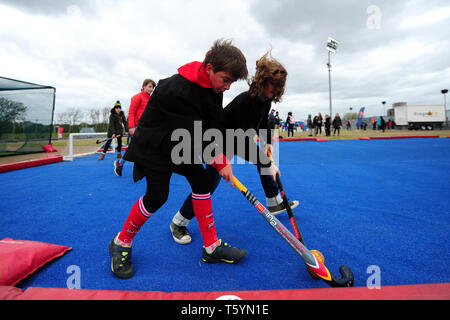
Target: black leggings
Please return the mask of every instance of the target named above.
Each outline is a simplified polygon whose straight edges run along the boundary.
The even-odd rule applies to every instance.
[[[210,192],[210,178],[205,168],[200,164],[196,165],[185,165],[177,166],[174,171],[160,172],[146,172],[147,189],[143,199],[144,206],[148,212],[155,213],[167,201],[169,194],[169,186],[172,173],[176,173],[185,177],[189,183],[193,192],[199,194],[206,194]]]
[[[260,178],[265,194],[267,198],[271,198],[277,196],[278,192],[278,186],[271,175],[263,175],[259,174]],[[208,179],[211,195],[215,191],[221,181],[221,177],[216,169],[209,165],[206,166],[206,171],[208,175]],[[191,220],[195,217],[195,213],[194,213],[191,194],[189,194],[186,198],[182,206],[179,211],[182,216],[187,219]]]
[[[118,136],[120,137],[116,137],[117,141],[117,152],[121,152],[122,146],[122,135]],[[114,139],[109,139],[105,144],[103,151],[103,153],[106,153],[113,140]],[[109,138],[111,138],[110,136]]]

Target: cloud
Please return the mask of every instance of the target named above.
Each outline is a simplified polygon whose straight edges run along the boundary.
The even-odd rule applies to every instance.
[[[200,0],[184,1],[179,0],[157,1],[132,0],[128,1],[99,0],[95,1],[9,1],[0,3],[0,68],[2,76],[51,85],[57,88],[56,113],[71,107],[86,109],[109,106],[119,99],[126,108],[132,95],[139,91],[143,79],[149,77],[157,81],[173,74],[182,64],[195,60],[202,60],[205,53],[217,38],[230,38],[245,53],[250,74],[254,73],[256,60],[268,50],[286,67],[289,73],[286,93],[282,102],[273,106],[283,114],[292,111],[298,120],[304,118],[310,113],[328,113],[328,79],[326,42],[329,35],[340,41],[337,53],[331,55],[333,112],[346,113],[349,108],[364,105],[367,113],[379,114],[382,110],[381,101],[387,101],[388,105],[398,101],[406,101],[411,104],[426,103],[435,104],[442,103],[441,89],[449,86],[450,17],[447,1],[429,0],[394,1],[340,0],[307,1],[285,0],[276,1],[234,0],[224,2]],[[248,87],[244,81],[238,81],[224,96],[224,105]]]

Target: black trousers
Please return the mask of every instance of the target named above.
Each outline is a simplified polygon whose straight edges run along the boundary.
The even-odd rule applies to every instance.
[[[179,174],[185,177],[190,185],[193,193],[206,194],[211,190],[209,175],[206,169],[200,164],[196,165],[185,165],[175,166],[173,170],[163,172],[149,171],[147,169],[144,173],[146,178],[147,186],[146,192],[143,198],[144,207],[151,213],[155,213],[167,201],[169,194],[169,190],[170,180],[173,173]]]
[[[278,192],[278,186],[271,175],[260,175],[261,182],[265,193],[266,197],[271,198],[277,196]],[[221,177],[218,172],[213,166],[207,165],[205,170],[208,175],[208,179],[211,195],[215,191],[219,184],[221,179]],[[192,197],[190,193],[186,198],[180,210],[180,214],[185,218],[191,220],[195,216],[192,203]]]
[[[289,138],[291,132],[292,136],[294,136],[294,125],[288,124],[288,136]]]
[[[118,136],[120,137],[116,137],[117,141],[117,152],[121,152],[122,148],[122,135]],[[103,153],[106,153],[111,144],[113,140],[114,139],[108,139],[104,146]]]

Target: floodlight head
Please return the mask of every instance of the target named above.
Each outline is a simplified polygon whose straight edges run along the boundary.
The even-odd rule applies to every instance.
[[[444,89],[440,91],[442,92],[440,93],[444,94],[447,94],[448,93],[448,89]]]
[[[330,37],[328,37],[328,40],[326,48],[329,51],[333,53],[336,53],[337,48],[339,43],[340,42]]]

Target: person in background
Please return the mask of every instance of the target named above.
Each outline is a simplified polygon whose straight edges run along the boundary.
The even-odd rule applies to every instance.
[[[317,116],[318,118],[318,125],[317,129],[318,135],[321,135],[322,133],[323,118],[320,112],[319,112]]]
[[[113,139],[116,138],[117,140],[117,157],[118,159],[122,158],[121,149],[122,151],[122,139],[124,132],[124,125],[125,127],[125,134],[129,133],[128,132],[128,127],[124,113],[121,110],[121,106],[120,101],[116,101],[115,105],[111,110],[111,115],[110,113],[109,121],[107,137],[108,139],[105,144],[103,151],[98,160],[103,160],[110,145]]]
[[[273,108],[270,112],[269,116],[268,117],[268,128],[273,131],[275,128],[276,120],[275,115],[275,111]]]
[[[380,129],[384,132],[385,132],[386,126],[386,122],[383,117],[384,116],[380,116]]]
[[[279,138],[280,126],[281,120],[279,116],[279,112],[277,111],[276,111],[275,116],[275,135],[278,139]]]
[[[309,114],[307,120],[308,136],[312,136],[313,124],[312,118],[311,114]]]
[[[286,123],[288,127],[288,136],[289,138],[291,132],[293,138],[294,134],[294,131],[295,119],[292,114],[292,112],[288,112],[288,115],[286,119]]]
[[[146,107],[152,93],[156,85],[156,83],[151,79],[144,79],[141,89],[141,92],[133,96],[131,99],[128,117],[129,137],[133,135],[137,126],[139,120]],[[117,176],[122,176],[123,166],[126,161],[122,157],[118,160],[114,161],[114,171]]]
[[[325,117],[325,122],[324,124],[325,128],[325,132],[326,136],[330,136],[331,134],[331,119],[330,115],[326,114]]]
[[[319,135],[318,134],[319,120],[318,115],[315,115],[313,119],[314,137],[315,136]]]
[[[335,118],[333,120],[333,129],[334,127],[333,137],[336,133],[337,130],[337,132],[339,137],[340,133],[340,129],[342,125],[342,121],[340,117],[339,113],[336,113]]]

